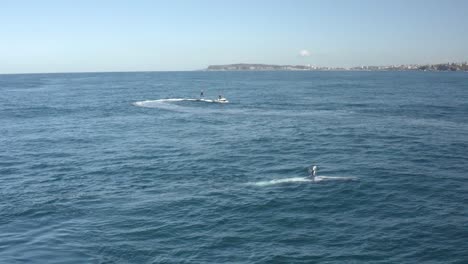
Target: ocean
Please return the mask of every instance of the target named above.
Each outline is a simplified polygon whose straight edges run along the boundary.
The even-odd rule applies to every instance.
[[[0,75],[0,263],[468,263],[468,72],[206,72],[181,72],[83,73]],[[318,176],[314,179],[307,175],[310,165],[318,165]],[[220,93],[230,101],[226,104],[212,102]],[[206,100],[198,100],[202,89]]]

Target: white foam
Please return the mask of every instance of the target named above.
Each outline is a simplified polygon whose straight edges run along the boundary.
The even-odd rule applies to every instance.
[[[331,176],[316,176],[314,179],[315,182],[324,181],[336,180],[349,181],[357,180],[359,178],[355,177],[349,177]]]
[[[166,99],[148,100],[135,102],[132,104],[136,106],[143,107],[156,108],[165,103],[178,102],[186,101],[199,102],[216,103],[220,103],[220,102],[216,100],[206,99],[184,98],[170,98]]]
[[[133,105],[140,107],[151,108],[156,108],[174,111],[181,111],[182,109],[175,104],[171,104],[170,102],[175,102],[182,101],[185,99],[179,98],[171,98],[173,99],[169,99],[149,100],[141,101],[133,103]]]
[[[264,181],[248,183],[250,184],[248,185],[265,186],[280,184],[288,183],[303,182],[313,182],[313,180],[312,178],[300,177],[293,177],[295,178],[276,179],[268,181]]]
[[[315,178],[307,177],[297,177],[280,179],[276,179],[267,181],[263,181],[247,183],[250,185],[261,186],[267,186],[280,184],[291,183],[313,182],[330,181],[336,180],[345,181],[351,181],[359,179],[356,177],[349,177],[329,176],[316,176]]]

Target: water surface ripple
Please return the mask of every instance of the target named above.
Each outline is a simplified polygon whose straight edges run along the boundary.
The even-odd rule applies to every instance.
[[[397,263],[467,263],[468,213],[468,77],[467,73],[409,72],[150,72],[146,73],[109,73],[0,75],[0,263]],[[319,164],[319,177],[314,181],[307,177],[307,165]],[[227,97],[230,104],[219,104],[213,101],[221,93]],[[206,101],[195,100],[203,88]]]

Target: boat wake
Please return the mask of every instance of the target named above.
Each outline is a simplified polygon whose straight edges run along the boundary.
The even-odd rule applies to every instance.
[[[133,105],[141,107],[147,107],[152,108],[160,106],[161,104],[175,102],[181,102],[185,101],[190,102],[196,102],[217,103],[226,103],[218,100],[204,99],[184,98],[169,98],[167,99],[149,100],[134,102]]]
[[[223,114],[239,115],[260,116],[301,117],[307,117],[326,116],[324,117],[345,115],[352,114],[349,112],[344,112],[340,110],[337,111],[325,110],[305,111],[301,112],[282,109],[283,110],[275,109],[267,109],[251,107],[237,108],[222,108],[196,107],[192,104],[183,104],[183,102],[200,102],[210,104],[225,104],[229,102],[225,99],[214,99],[180,98],[170,98],[166,99],[148,100],[133,102],[132,105],[144,108],[153,108],[162,109],[170,111],[186,113],[207,114],[220,113],[221,110]]]
[[[315,178],[307,177],[295,177],[291,178],[277,179],[267,181],[251,182],[247,184],[249,185],[260,186],[267,186],[280,184],[293,183],[300,183],[307,182],[314,183],[312,182],[333,181],[354,181],[359,179],[356,177],[350,177],[328,176],[316,176]]]
[[[359,179],[356,177],[351,177],[333,176],[316,176],[314,179],[315,182],[326,181],[354,181]]]

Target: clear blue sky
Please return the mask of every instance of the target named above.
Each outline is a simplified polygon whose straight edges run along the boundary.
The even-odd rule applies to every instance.
[[[96,0],[55,0],[11,0],[0,0],[0,73],[39,72],[174,70],[186,70],[201,69],[210,64],[223,64],[236,63],[307,64],[322,66],[341,66],[433,63],[468,60],[468,1],[460,0],[436,1],[428,0],[394,1],[353,0],[333,1],[284,1],[267,0],[204,1]],[[311,56],[299,56],[300,50],[308,50]]]

